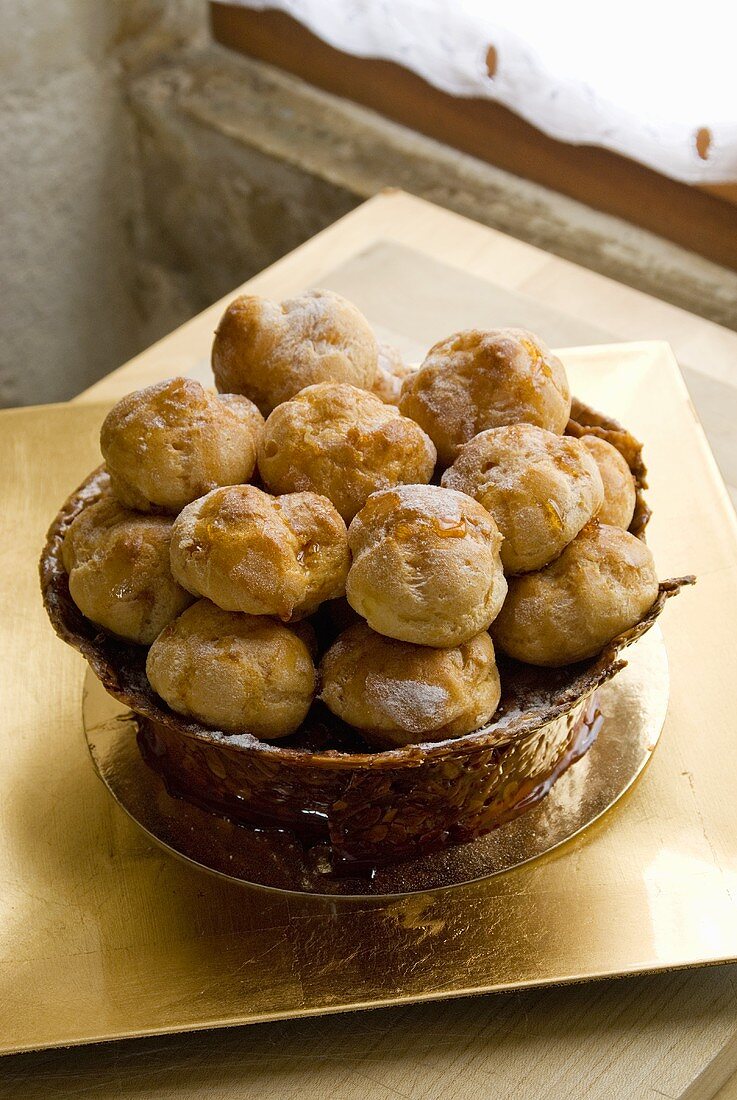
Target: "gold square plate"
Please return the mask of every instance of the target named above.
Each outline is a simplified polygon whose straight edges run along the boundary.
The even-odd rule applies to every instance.
[[[36,564],[46,527],[62,500],[97,461],[97,431],[105,409],[97,405],[59,406],[9,412],[0,417],[0,452],[4,481],[0,631],[2,635],[2,768],[0,772],[0,1048],[3,1052],[316,1013],[733,960],[737,957],[737,830],[735,826],[737,695],[737,534],[735,518],[670,350],[665,344],[644,343],[573,350],[563,354],[577,395],[618,418],[646,441],[654,515],[649,536],[661,577],[697,572],[699,583],[669,606],[662,623],[671,669],[671,703],[661,741],[643,780],[602,820],[558,850],[505,874],[452,889],[381,902],[369,899],[340,901],[262,891],[201,872],[164,852],[120,811],[94,773],[82,732],[81,703],[84,663],[52,635],[38,593]]]

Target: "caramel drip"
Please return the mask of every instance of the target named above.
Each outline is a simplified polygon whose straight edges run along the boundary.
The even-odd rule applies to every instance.
[[[431,522],[434,533],[441,538],[462,538],[466,536],[467,532],[467,525],[466,520],[462,517],[432,517]]]

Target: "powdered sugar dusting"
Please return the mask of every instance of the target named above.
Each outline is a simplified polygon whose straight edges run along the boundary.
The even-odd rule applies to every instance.
[[[402,509],[405,515],[414,512],[423,517],[430,517],[459,523],[464,516],[486,518],[486,511],[469,495],[456,489],[427,484],[404,484],[382,491],[388,495],[394,494],[396,501],[396,508],[387,515],[396,517],[397,510]],[[374,494],[374,500],[381,500],[382,492]]]
[[[369,672],[365,682],[366,698],[370,705],[386,717],[399,728],[415,733],[425,732],[436,728],[446,722],[449,694],[444,687],[415,680],[394,679]]]

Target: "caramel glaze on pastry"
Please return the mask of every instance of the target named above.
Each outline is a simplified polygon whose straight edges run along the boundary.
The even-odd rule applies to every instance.
[[[364,623],[358,623],[344,632],[325,654],[321,666],[322,699],[333,713],[364,733],[365,738],[383,748],[454,738],[477,729],[490,719],[498,706],[501,688],[492,643],[488,633],[482,632],[458,646],[439,649],[402,642],[377,634]]]
[[[535,336],[521,329],[500,329],[488,331],[471,330],[460,332],[436,344],[429,352],[419,370],[404,382],[399,405],[400,411],[418,422],[435,444],[440,462],[446,467],[453,462],[461,446],[486,429],[521,422],[528,422],[559,434],[564,431],[570,414],[571,395],[563,363]]]
[[[144,645],[150,644],[162,629],[192,602],[193,597],[173,579],[169,557],[172,521],[164,516],[147,516],[125,509],[109,494],[81,512],[67,529],[62,548],[63,563],[69,578],[70,595],[82,613],[103,628],[128,641]]]
[[[492,636],[500,649],[513,658],[534,665],[556,667],[574,663],[596,655],[610,640],[628,630],[644,617],[658,595],[658,581],[651,552],[644,543],[628,532],[593,520],[587,525],[554,562],[541,571],[510,579],[507,599],[492,628]]]
[[[554,559],[599,510],[605,496],[599,468],[583,441],[555,434],[530,424],[521,423],[484,431],[462,447],[454,463],[443,475],[441,485],[467,493],[481,503],[493,516],[504,539],[501,549],[502,562],[507,573],[521,573],[540,569]],[[615,449],[603,443],[610,451]]]
[[[350,521],[372,492],[400,484],[429,482],[435,467],[436,453],[432,442],[415,422],[401,415],[397,409],[364,390],[346,384],[323,383],[306,388],[291,400],[280,405],[268,418],[258,457],[259,472],[268,488],[277,493],[311,490],[329,498],[346,521]]]
[[[597,517],[601,523],[628,529],[633,518],[636,502],[636,488],[634,478],[626,459],[613,445],[605,440],[593,435],[584,435],[581,440],[597,464],[603,484],[604,500]]]
[[[307,386],[326,381],[344,382],[368,389],[373,384],[377,368],[377,344],[369,324],[357,308],[337,294],[326,290],[312,290],[281,303],[256,296],[240,296],[230,303],[217,328],[212,350],[212,364],[218,391],[246,394],[266,415]]]
[[[228,733],[249,733],[259,738],[272,739],[284,737],[295,731],[303,721],[311,704],[315,689],[315,671],[308,647],[294,631],[264,616],[252,616],[225,611],[206,600],[199,600],[163,630],[149,650],[145,671],[151,686],[173,711]]]
[[[101,448],[110,475],[113,492],[123,505],[142,511],[163,511],[176,514],[188,503],[220,485],[238,484],[249,479],[255,467],[257,448],[263,428],[263,419],[255,406],[243,396],[213,394],[192,379],[175,378],[131,393],[119,401],[106,417],[101,430]]]
[[[498,613],[507,590],[499,554],[501,536],[493,519],[480,504],[460,492],[431,485],[410,485],[373,494],[349,526],[349,541],[353,559],[346,586],[347,601],[379,633],[407,642],[439,647],[460,645],[488,627]]]
[[[328,499],[309,492],[273,497],[250,484],[217,489],[185,508],[175,522],[171,542],[172,573],[183,586],[196,595],[204,596],[225,610],[276,616],[287,622],[308,615],[324,601],[343,595],[349,562],[346,526]]]
[[[415,373],[416,368],[404,362],[398,349],[388,344],[378,344],[378,354],[377,373],[370,391],[386,404],[398,405],[404,380]]]

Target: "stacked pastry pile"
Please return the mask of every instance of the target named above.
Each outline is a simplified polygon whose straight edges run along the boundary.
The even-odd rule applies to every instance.
[[[565,435],[572,401],[563,365],[537,338],[522,330],[467,331],[435,344],[417,372],[377,344],[368,323],[352,305],[334,294],[317,290],[280,304],[249,296],[231,302],[214,337],[213,367],[219,394],[179,377],[128,395],[108,414],[100,437],[110,483],[99,500],[81,511],[67,531],[63,551],[71,596],[83,614],[104,629],[130,642],[149,647],[146,670],[151,685],[172,710],[219,730],[273,739],[290,735],[302,724],[315,696],[378,747],[439,740],[472,732],[492,720],[501,695],[494,645],[518,661],[556,667],[594,656],[613,638],[639,621],[655,600],[659,587],[649,549],[630,532],[636,485],[620,451],[598,437]]]

